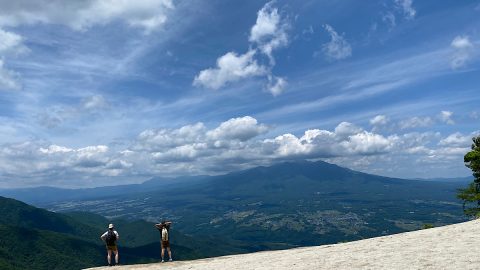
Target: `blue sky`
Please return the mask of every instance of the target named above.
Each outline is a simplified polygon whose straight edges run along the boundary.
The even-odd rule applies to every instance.
[[[433,1],[405,0],[352,1],[194,1],[154,0],[120,1],[1,1],[0,7],[0,188],[27,187],[44,185],[66,187],[98,186],[141,182],[154,176],[217,174],[290,160],[319,159],[364,172],[402,178],[457,177],[471,174],[463,164],[463,156],[469,149],[472,137],[480,133],[480,1]]]

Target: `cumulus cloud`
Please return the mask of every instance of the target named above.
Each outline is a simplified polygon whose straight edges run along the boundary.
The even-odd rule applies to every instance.
[[[233,118],[225,122],[221,123],[221,125],[213,130],[207,132],[207,138],[211,138],[214,140],[235,140],[246,141],[252,138],[264,133],[268,131],[268,127],[262,124],[258,124],[257,120],[255,118],[248,116],[244,116],[246,117]]]
[[[210,68],[202,71],[194,78],[194,85],[201,86],[216,90],[226,85],[227,83],[237,81],[244,78],[263,75],[267,73],[266,67],[258,64],[254,57],[256,50],[251,50],[242,55],[238,55],[234,52],[230,52],[217,59],[217,68]]]
[[[273,7],[274,1],[266,3],[258,12],[256,22],[252,27],[250,33],[249,40],[253,46],[247,53],[239,55],[235,52],[229,52],[218,58],[216,67],[203,70],[194,78],[193,85],[197,86],[201,86],[215,90],[223,87],[229,83],[253,77],[261,76],[269,79],[266,88],[273,96],[281,94],[287,85],[285,78],[274,76],[271,71],[275,65],[275,60],[272,54],[274,50],[287,45],[288,41],[287,29],[289,25],[283,17],[279,14],[278,9]],[[266,55],[269,59],[269,65],[258,64],[258,60],[261,55]]]
[[[329,24],[324,25],[325,30],[329,33],[330,37],[330,42],[323,45],[323,51],[326,56],[331,59],[338,60],[344,59],[350,57],[352,54],[352,49],[350,44],[346,40],[343,35],[339,35]]]
[[[249,41],[257,44],[260,50],[269,57],[272,62],[273,60],[272,51],[277,48],[284,46],[288,44],[288,37],[287,33],[288,23],[282,18],[278,12],[278,9],[273,7],[273,1],[266,4],[262,9],[258,11],[256,23],[251,29]]]
[[[0,171],[5,184],[13,185],[17,178],[25,179],[24,185],[43,185],[48,184],[64,186],[105,185],[159,176],[202,174],[218,174],[261,165],[266,165],[287,160],[322,159],[338,163],[351,168],[365,170],[369,172],[386,173],[385,168],[393,168],[397,162],[404,162],[403,167],[413,168],[440,165],[445,166],[456,160],[462,161],[461,157],[468,150],[470,135],[455,133],[445,137],[438,133],[433,132],[397,134],[387,136],[373,132],[369,132],[350,122],[341,122],[333,130],[315,129],[305,130],[300,136],[288,133],[268,138],[271,128],[250,116],[228,119],[215,127],[209,128],[201,122],[173,129],[151,129],[143,131],[127,146],[92,145],[79,148],[39,141],[0,145]]]
[[[166,22],[168,13],[174,6],[172,0],[139,0],[134,2],[130,1],[102,0],[72,1],[67,2],[56,0],[51,1],[47,0],[32,1],[24,0],[10,1],[4,0],[0,2],[2,8],[0,11],[0,26],[10,26],[29,25],[41,23],[44,24],[56,24],[65,25],[75,30],[85,30],[96,25],[105,25],[117,21],[124,21],[128,26],[141,28],[148,33],[158,28]]]
[[[463,67],[471,60],[474,55],[474,46],[469,37],[467,36],[457,36],[452,40],[451,45],[452,50],[453,48],[453,53],[451,61],[451,66],[453,69],[457,69]]]
[[[342,122],[335,128],[335,132],[336,136],[338,136],[342,138],[346,138],[353,135],[360,133],[364,130],[363,129],[351,123],[347,122]]]
[[[85,187],[85,185],[90,185],[95,186],[108,184],[109,177],[124,174],[128,174],[128,169],[133,165],[111,151],[108,146],[102,145],[90,146],[79,148],[72,148],[48,143],[41,141],[26,141],[28,142],[6,144],[0,145],[0,168],[3,181],[8,186],[16,185],[15,183],[20,177],[25,185],[52,185],[68,187]],[[102,180],[108,180],[104,182],[96,182]]]
[[[416,11],[412,5],[413,5],[413,0],[395,0],[395,4],[396,4],[398,8],[402,10],[404,14],[407,19],[412,19],[415,17],[416,13]]]
[[[314,129],[305,131],[304,135],[300,137],[290,134],[285,134],[272,139],[268,139],[263,142],[266,144],[270,144],[270,148],[273,149],[273,156],[282,157],[324,158],[331,157],[341,156],[378,154],[387,152],[393,145],[389,138],[386,138],[381,135],[368,132],[348,122],[342,122],[336,127],[334,132],[323,130]]]

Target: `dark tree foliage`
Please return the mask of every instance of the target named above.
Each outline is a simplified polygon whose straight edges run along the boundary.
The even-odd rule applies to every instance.
[[[459,189],[457,197],[463,201],[463,208],[464,212],[467,216],[474,217],[480,217],[480,136],[473,138],[472,150],[465,155],[464,158],[465,166],[471,169],[473,173],[474,179],[472,183],[470,183],[468,187],[463,189]]]

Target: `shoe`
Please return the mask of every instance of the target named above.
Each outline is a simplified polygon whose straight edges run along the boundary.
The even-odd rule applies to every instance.
[[[170,262],[174,261],[170,258],[169,261]]]
[[[164,263],[164,260],[162,258],[161,263]]]

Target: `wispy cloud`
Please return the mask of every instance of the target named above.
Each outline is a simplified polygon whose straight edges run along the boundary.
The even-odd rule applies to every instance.
[[[454,51],[451,60],[451,66],[453,69],[457,69],[465,66],[472,58],[474,54],[474,46],[469,37],[467,36],[457,36],[452,40],[451,45]]]
[[[452,118],[453,114],[453,112],[449,111],[441,111],[440,115],[439,116],[440,120],[445,123],[448,124],[452,125],[456,123],[455,122]]]
[[[58,2],[54,1],[42,0],[33,2],[25,0],[18,0],[14,5],[6,3],[2,4],[2,8],[0,12],[0,26],[12,26],[40,24],[58,24],[65,25],[73,29],[82,31],[96,25],[104,25],[119,20],[126,22],[128,26],[142,28],[147,34],[166,23],[168,11],[174,8],[172,0],[141,0],[133,2],[123,1],[101,1],[97,0],[61,3],[62,8],[58,8]]]
[[[18,90],[22,87],[18,80],[19,75],[15,72],[4,68],[4,63],[2,59],[0,59],[0,90]]]
[[[330,42],[323,45],[323,51],[326,56],[330,59],[339,60],[347,58],[352,55],[352,49],[350,44],[346,40],[343,35],[339,35],[329,24],[324,25],[325,30],[329,33],[330,37]]]
[[[399,124],[400,129],[412,129],[422,127],[427,127],[432,126],[434,122],[432,118],[427,116],[428,117],[419,117],[415,116],[405,120],[402,120]]]
[[[21,84],[19,80],[19,76],[18,73],[6,68],[4,63],[4,59],[15,57],[19,55],[23,54],[29,51],[27,47],[24,44],[24,38],[17,34],[12,32],[6,31],[0,28],[0,90],[17,90],[21,88]]]
[[[395,2],[398,8],[402,10],[404,14],[407,19],[412,19],[415,17],[416,13],[416,11],[414,7],[413,6],[413,0],[395,0]]]

